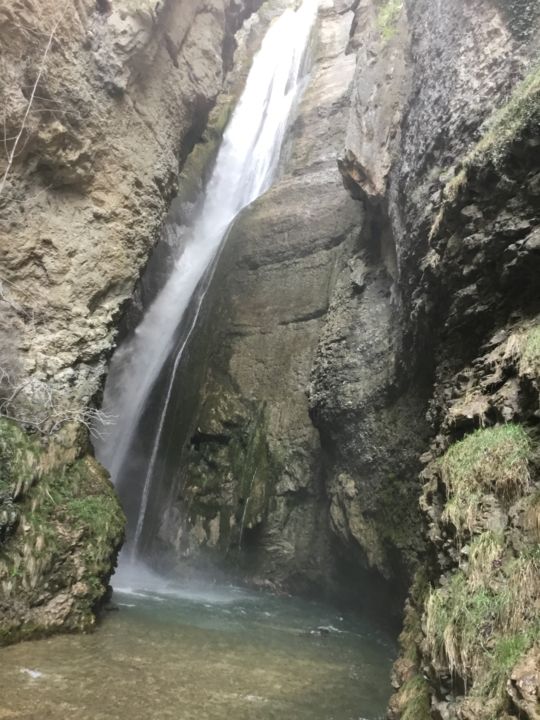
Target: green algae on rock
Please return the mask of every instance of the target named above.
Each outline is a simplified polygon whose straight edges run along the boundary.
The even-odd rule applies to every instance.
[[[0,644],[57,631],[89,630],[95,623],[97,608],[107,593],[108,583],[124,535],[124,516],[106,472],[89,453],[86,429],[74,424],[64,426],[54,437],[45,441],[27,434],[13,421],[0,419],[0,602]]]

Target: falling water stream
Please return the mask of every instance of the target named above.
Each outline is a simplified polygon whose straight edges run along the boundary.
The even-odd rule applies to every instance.
[[[141,492],[135,517],[127,517],[132,526],[131,546],[136,551],[142,533],[164,426],[172,396],[175,377],[185,349],[194,330],[211,273],[211,267],[232,222],[239,212],[268,189],[276,173],[284,137],[294,108],[306,82],[305,59],[309,40],[317,12],[318,0],[304,0],[298,10],[288,9],[271,25],[253,62],[244,90],[225,133],[205,195],[187,241],[182,248],[167,282],[147,311],[133,335],[116,353],[112,361],[105,390],[103,410],[117,419],[115,425],[107,430],[97,448],[98,457],[109,470],[118,488],[129,482],[132,492]],[[149,456],[139,463],[138,472],[144,473],[144,481],[136,486],[132,481],[132,472],[124,472],[142,413],[165,363],[170,359],[174,356],[153,435]],[[181,324],[189,308],[192,314],[187,323]]]
[[[58,637],[4,648],[0,661],[0,717],[27,720],[168,720],[256,720],[374,720],[382,717],[390,691],[388,678],[395,648],[392,636],[357,614],[340,612],[323,604],[211,584],[181,584],[155,575],[139,562],[124,563],[114,578],[116,612],[108,613],[96,634]],[[180,248],[171,274],[134,333],[115,353],[106,387],[104,410],[119,418],[115,427],[108,428],[97,450],[118,488],[130,481],[127,459],[134,450],[141,416],[159,384],[159,411],[150,431],[149,453],[139,465],[143,480],[132,488],[137,493],[134,517],[128,517],[135,551],[142,533],[176,372],[195,325],[216,257],[234,217],[269,187],[277,171],[284,136],[304,85],[306,51],[317,11],[318,0],[305,0],[297,10],[288,9],[271,26],[252,65],[244,91],[226,131],[206,193],[188,239]]]

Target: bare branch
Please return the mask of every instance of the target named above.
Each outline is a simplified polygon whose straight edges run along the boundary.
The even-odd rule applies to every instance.
[[[117,418],[98,409],[86,406],[82,403],[77,407],[66,404],[67,400],[58,388],[54,387],[52,382],[41,381],[33,378],[21,382],[13,381],[10,375],[4,368],[0,367],[0,387],[7,396],[0,400],[0,416],[17,422],[46,436],[51,436],[67,423],[76,422],[86,427],[92,436],[99,438],[104,436],[106,428],[115,424]],[[15,411],[14,402],[20,395],[24,396],[23,400],[17,403],[17,411]],[[23,409],[18,409],[21,404]]]

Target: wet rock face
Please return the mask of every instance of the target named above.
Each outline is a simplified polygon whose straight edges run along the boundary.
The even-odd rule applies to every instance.
[[[337,162],[347,191],[365,204],[366,212],[358,243],[339,272],[322,329],[310,377],[309,397],[311,418],[320,432],[323,449],[325,485],[330,505],[330,522],[348,564],[355,568],[373,569],[398,585],[403,594],[422,543],[418,506],[417,458],[425,442],[426,426],[424,415],[426,388],[419,383],[407,387],[401,365],[402,327],[398,260],[392,228],[388,218],[386,190],[394,148],[400,137],[400,125],[409,87],[407,24],[404,15],[395,11],[385,27],[381,25],[380,8],[371,2],[358,3],[348,45],[350,51],[356,51],[357,62],[344,143]]]
[[[344,138],[344,115],[354,71],[354,56],[345,54],[353,15],[344,8],[340,16],[328,2],[320,16],[319,43],[316,47],[311,81],[303,99],[284,156],[282,176],[275,186],[241,215],[231,232],[214,281],[212,304],[218,309],[213,324],[209,366],[202,393],[202,405],[195,422],[195,433],[185,457],[178,503],[161,532],[185,556],[228,552],[236,561],[236,549],[240,544],[254,563],[247,570],[264,575],[275,582],[298,587],[321,581],[331,573],[329,562],[330,538],[319,435],[310,418],[307,393],[311,365],[337,276],[355,246],[363,209],[343,191],[335,158]],[[258,433],[257,449],[264,459],[248,478],[238,468],[252,467],[253,433]]]
[[[98,389],[114,338],[118,316],[148,256],[176,185],[179,165],[202,132],[229,65],[235,30],[257,2],[232,2],[228,0],[132,3],[126,2],[71,2],[60,8],[57,3],[27,0],[14,6],[7,2],[0,5],[3,69],[0,91],[7,112],[5,124],[6,150],[12,151],[14,138],[23,130],[9,169],[4,156],[0,162],[2,174],[8,170],[0,198],[0,244],[2,248],[2,336],[15,339],[9,355],[2,359],[2,367],[15,379],[31,377],[51,385],[73,407],[85,406]],[[31,394],[29,390],[17,394],[21,401]],[[26,118],[32,89],[36,89]]]
[[[320,433],[323,445],[326,487],[330,502],[331,523],[349,563],[374,569],[404,589],[422,543],[420,519],[417,506],[418,490],[414,481],[418,457],[424,438],[423,396],[401,392],[397,357],[399,338],[398,316],[391,299],[393,282],[381,261],[364,262],[355,257],[340,275],[322,331],[312,371],[309,396],[311,416]],[[363,269],[361,285],[358,280],[358,263]]]
[[[527,72],[536,54],[535,38],[538,33],[538,24],[532,24],[526,37],[516,33],[516,27],[499,3],[483,0],[465,3],[459,1],[435,4],[419,1],[406,3],[410,29],[411,96],[403,117],[400,141],[396,149],[399,158],[394,165],[389,192],[393,199],[392,211],[399,265],[408,281],[403,284],[414,290],[423,269],[421,259],[428,249],[427,243],[431,226],[440,204],[440,192],[449,179],[447,174],[478,140],[485,133],[489,119]],[[536,3],[528,3],[529,10],[536,16]],[[406,303],[409,299],[409,289],[403,296]]]

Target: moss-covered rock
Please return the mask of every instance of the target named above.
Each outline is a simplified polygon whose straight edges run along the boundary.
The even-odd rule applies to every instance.
[[[107,474],[89,452],[85,428],[69,424],[47,443],[28,435],[12,421],[0,419],[0,644],[27,637],[43,635],[58,631],[87,630],[95,624],[97,608],[107,592],[108,584],[124,534],[124,517]],[[9,522],[3,522],[7,513]]]
[[[392,699],[389,710],[389,718],[393,720],[398,717],[401,720],[430,720],[431,716],[430,711],[430,703],[429,686],[426,680],[422,675],[417,673],[405,681],[398,692]]]
[[[236,96],[222,94],[219,102],[210,113],[207,125],[200,141],[195,145],[186,162],[179,179],[179,190],[178,197],[179,201],[193,203],[197,201],[208,180],[218,153],[222,137],[232,113]]]
[[[266,434],[266,411],[264,403],[252,408],[245,406],[241,410],[225,397],[208,397],[202,412],[198,432],[193,436],[190,450],[185,459],[182,506],[186,509],[187,522],[191,528],[188,542],[190,554],[203,552],[207,555],[216,552],[221,556],[241,547],[245,539],[244,534],[260,526],[266,517],[276,474],[275,460],[270,454]]]

